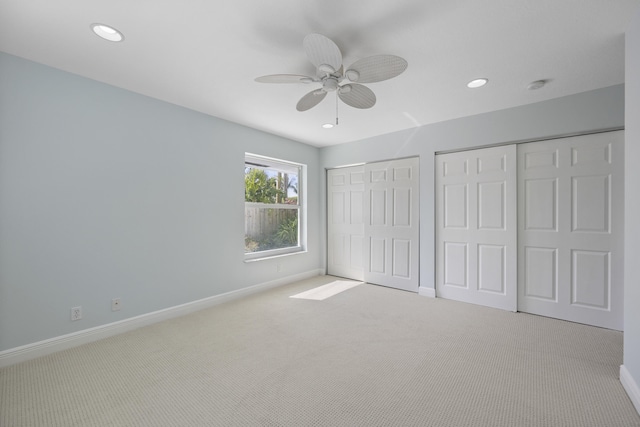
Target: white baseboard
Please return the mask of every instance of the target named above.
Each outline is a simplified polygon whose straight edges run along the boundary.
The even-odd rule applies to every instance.
[[[621,365],[620,370],[620,380],[624,388],[631,400],[637,412],[640,414],[640,388],[624,365]]]
[[[0,368],[8,366],[67,349],[122,333],[165,320],[181,316],[262,291],[297,281],[324,274],[324,269],[317,269],[306,272],[281,278],[245,288],[213,296],[141,315],[115,322],[37,342],[10,349],[0,352]]]
[[[423,287],[419,287],[419,288],[418,292],[420,296],[424,296],[434,298],[436,297],[436,293],[434,288]]]

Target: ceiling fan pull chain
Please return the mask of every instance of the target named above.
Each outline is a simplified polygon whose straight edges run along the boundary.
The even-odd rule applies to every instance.
[[[338,91],[336,91],[336,122],[336,126],[338,126],[338,104],[339,106],[338,99]]]

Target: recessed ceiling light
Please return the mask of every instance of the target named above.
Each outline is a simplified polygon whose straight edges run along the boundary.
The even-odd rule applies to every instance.
[[[334,126],[334,125],[330,123],[326,123],[322,125],[323,128],[328,129],[333,128]]]
[[[472,88],[478,88],[483,86],[487,84],[488,83],[488,79],[484,78],[481,78],[470,81],[467,85],[467,87]]]
[[[97,23],[91,24],[91,28],[95,34],[104,39],[115,42],[119,42],[125,39],[122,33],[116,29],[110,26]]]

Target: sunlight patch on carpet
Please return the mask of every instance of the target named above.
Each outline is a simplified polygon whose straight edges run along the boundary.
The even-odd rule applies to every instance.
[[[309,290],[289,297],[292,298],[316,300],[323,300],[347,290],[359,285],[364,282],[338,280]]]

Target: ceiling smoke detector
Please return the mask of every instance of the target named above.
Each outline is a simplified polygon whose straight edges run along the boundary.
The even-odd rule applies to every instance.
[[[536,90],[541,88],[545,86],[546,82],[546,80],[537,80],[539,81],[534,81],[528,84],[527,89],[530,90]]]

